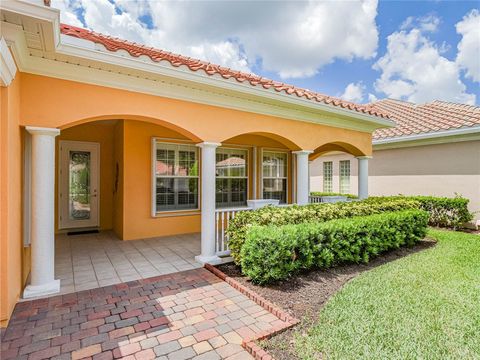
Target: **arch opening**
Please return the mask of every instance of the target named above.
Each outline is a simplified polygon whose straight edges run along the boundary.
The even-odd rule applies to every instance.
[[[272,133],[266,132],[250,132],[248,133],[240,134],[221,141],[222,143],[226,143],[242,145],[247,145],[268,147],[275,148],[283,148],[289,150],[299,150],[301,149],[297,144],[290,140],[280,135]]]
[[[73,121],[67,124],[60,126],[59,129],[63,131],[64,130],[87,123],[91,123],[95,122],[99,123],[105,121],[130,121],[143,122],[152,124],[157,125],[175,132],[179,134],[183,137],[188,139],[196,143],[204,141],[195,134],[186,129],[165,120],[154,118],[136,115],[126,114],[113,114],[111,115],[107,115],[94,117]]]

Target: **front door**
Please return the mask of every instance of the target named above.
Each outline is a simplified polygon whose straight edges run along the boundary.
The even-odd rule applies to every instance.
[[[59,229],[86,228],[84,227],[92,228],[99,227],[99,160],[100,144],[92,142],[68,141],[60,141],[59,162]]]

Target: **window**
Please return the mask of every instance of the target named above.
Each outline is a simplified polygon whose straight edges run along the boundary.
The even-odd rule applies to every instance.
[[[216,206],[220,208],[223,207],[238,207],[247,205],[247,200],[248,166],[247,162],[248,158],[248,150],[242,149],[235,149],[217,148],[216,155]]]
[[[327,162],[323,162],[323,192],[329,193],[333,192],[333,163],[330,161],[325,161]]]
[[[343,160],[339,162],[340,182],[339,186],[340,190],[340,193],[344,194],[348,194],[350,191],[350,161],[348,160]]]
[[[281,152],[263,151],[262,172],[263,199],[276,199],[280,200],[280,203],[286,203],[287,197],[287,162],[288,156],[286,152]]]
[[[155,143],[155,162],[154,166],[155,182],[155,212],[181,210],[198,209],[198,150],[196,146],[183,144],[162,143],[157,141]]]

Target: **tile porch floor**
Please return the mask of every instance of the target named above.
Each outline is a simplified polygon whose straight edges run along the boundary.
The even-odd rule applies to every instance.
[[[56,236],[55,261],[55,272],[56,278],[61,280],[61,294],[91,289],[114,284],[178,272],[203,267],[193,258],[200,253],[200,234],[189,234],[129,241],[119,240],[113,232],[105,231],[97,234],[71,235],[62,234]]]

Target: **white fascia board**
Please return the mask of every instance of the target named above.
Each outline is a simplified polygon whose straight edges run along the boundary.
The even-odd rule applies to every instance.
[[[360,113],[356,111],[339,108],[333,106],[287,94],[280,93],[273,90],[266,90],[262,88],[240,83],[235,80],[224,79],[220,77],[210,76],[205,76],[201,70],[194,72],[190,70],[154,62],[148,58],[148,60],[143,60],[127,55],[120,55],[116,53],[96,50],[94,43],[81,39],[81,42],[77,42],[78,39],[72,41],[68,35],[62,35],[60,44],[57,49],[58,53],[63,55],[77,57],[87,60],[91,60],[152,73],[158,75],[214,87],[241,93],[259,98],[266,98],[270,100],[309,109],[316,112],[320,111],[330,113],[342,117],[352,118],[358,121],[370,123],[368,128],[372,130],[387,127],[392,127],[395,125],[392,121],[374,116]]]
[[[409,147],[427,145],[465,141],[480,140],[480,126],[469,127],[421,134],[410,135],[387,139],[375,140],[372,142],[374,150],[386,149],[391,148]]]
[[[6,42],[2,36],[0,39],[0,85],[5,87],[9,86],[15,77],[17,69],[15,62]]]

